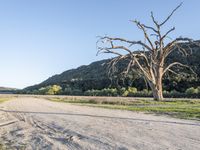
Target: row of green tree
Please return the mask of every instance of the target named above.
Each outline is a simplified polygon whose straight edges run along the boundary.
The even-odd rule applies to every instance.
[[[49,86],[43,87],[37,90],[29,91],[19,91],[24,93],[22,94],[30,94],[49,95],[76,95],[95,96],[114,96],[133,97],[151,97],[152,95],[152,91],[147,89],[139,90],[138,89],[134,87],[120,88],[104,88],[99,90],[95,89],[84,91],[83,91],[79,89],[69,88],[71,87],[62,88],[61,86],[57,85],[51,85],[53,86]],[[165,96],[166,97],[194,97],[199,98],[200,96],[200,86],[195,88],[193,87],[189,88],[184,92],[179,92],[175,90],[169,91],[163,91],[163,93]]]

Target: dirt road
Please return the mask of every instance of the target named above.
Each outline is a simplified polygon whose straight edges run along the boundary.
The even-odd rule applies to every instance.
[[[50,149],[54,150],[59,149],[69,149],[73,150],[80,149],[82,150],[87,149],[96,150],[100,149],[102,150],[110,149],[127,150],[125,149],[150,150],[164,149],[177,150],[179,149],[184,150],[195,150],[200,149],[200,122],[169,118],[169,117],[146,114],[127,111],[105,109],[82,106],[77,106],[69,104],[52,102],[38,98],[24,97],[22,98],[17,98],[6,102],[0,105],[0,142],[8,147],[12,149]]]

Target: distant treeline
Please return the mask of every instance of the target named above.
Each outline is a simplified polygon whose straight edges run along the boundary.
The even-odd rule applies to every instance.
[[[10,94],[15,93],[17,89],[4,87],[0,87],[0,94]]]
[[[49,86],[40,88],[40,89],[27,92],[28,91],[18,91],[18,94],[27,94],[46,95],[74,95],[81,96],[79,95],[92,96],[114,96],[133,97],[152,97],[152,91],[150,91],[146,89],[139,91],[135,87],[121,88],[105,88],[100,90],[96,90],[92,89],[92,90],[83,91],[79,89],[74,89],[67,87],[69,88],[62,89],[62,87],[58,85],[52,85],[54,86]],[[174,98],[182,98],[186,97],[193,98],[200,98],[200,86],[196,88],[192,87],[185,90],[187,91],[181,93],[175,90],[171,91],[163,91],[163,93],[165,97]]]

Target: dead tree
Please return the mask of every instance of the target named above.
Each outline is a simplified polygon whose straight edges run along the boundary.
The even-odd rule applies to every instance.
[[[164,34],[160,33],[162,28],[172,16],[177,9],[182,5],[182,3],[176,7],[165,20],[160,23],[156,20],[152,11],[151,14],[151,18],[153,22],[153,26],[148,26],[136,20],[131,22],[135,23],[138,28],[143,32],[145,40],[144,41],[136,41],[128,40],[123,38],[109,37],[108,36],[100,37],[97,43],[98,53],[109,53],[118,56],[114,58],[109,62],[109,68],[111,74],[116,70],[116,66],[119,61],[124,60],[128,60],[128,65],[124,69],[123,73],[127,74],[130,70],[134,68],[140,74],[144,77],[147,82],[153,93],[154,100],[163,100],[162,80],[164,75],[168,72],[171,72],[177,74],[173,69],[174,66],[188,67],[188,66],[179,62],[173,62],[170,64],[166,64],[166,60],[171,53],[175,51],[179,51],[185,55],[188,54],[187,50],[183,47],[181,43],[196,43],[192,39],[180,37],[173,40],[169,39],[167,44],[165,44],[166,40],[171,32],[175,30],[175,26],[169,30]],[[140,48],[140,50],[136,50],[136,48]],[[190,46],[187,48],[191,50]]]

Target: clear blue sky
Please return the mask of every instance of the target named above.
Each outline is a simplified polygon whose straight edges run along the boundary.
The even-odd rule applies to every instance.
[[[106,58],[106,55],[96,56],[96,36],[103,35],[118,36],[137,40],[142,38],[142,34],[137,29],[129,20],[133,19],[137,19],[143,22],[150,24],[150,12],[153,11],[156,17],[160,20],[164,19],[174,7],[176,7],[180,2],[184,2],[183,6],[179,9],[168,24],[171,26],[176,26],[176,30],[172,36],[187,36],[196,39],[200,39],[200,0],[143,0],[0,0],[0,86],[23,88],[40,82],[55,74],[58,74],[66,70],[77,67],[81,65],[86,65],[94,61]]]

